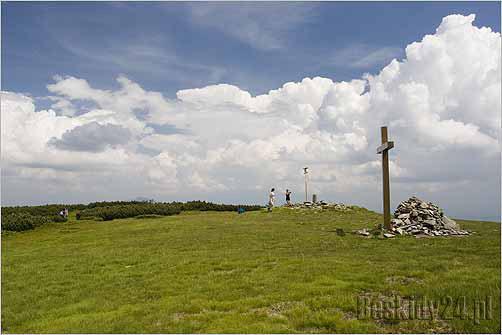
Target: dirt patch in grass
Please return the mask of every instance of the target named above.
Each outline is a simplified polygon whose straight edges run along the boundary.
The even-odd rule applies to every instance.
[[[255,308],[251,309],[250,312],[262,315],[269,317],[281,317],[286,318],[285,313],[297,306],[304,306],[304,302],[290,301],[281,301],[265,307]]]
[[[266,307],[266,311],[267,315],[272,316],[280,316],[286,311],[298,304],[297,302],[286,301],[284,302],[279,302],[272,305],[267,308]]]

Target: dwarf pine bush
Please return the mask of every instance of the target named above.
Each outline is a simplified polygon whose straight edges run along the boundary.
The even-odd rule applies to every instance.
[[[239,207],[248,211],[259,210],[262,206],[252,205],[234,205],[218,204],[202,201],[191,201],[184,203],[179,202],[165,203],[131,202],[112,202],[110,206],[97,206],[93,204],[93,207],[80,211],[77,217],[79,219],[87,219],[100,218],[105,221],[116,219],[134,217],[148,215],[159,215],[164,216],[178,214],[182,211],[237,211]]]
[[[180,202],[162,203],[158,203],[138,201],[105,201],[91,203],[87,205],[80,204],[74,205],[58,205],[58,204],[38,206],[24,206],[2,207],[2,230],[17,231],[22,231],[32,229],[40,225],[50,222],[65,222],[68,220],[58,214],[63,208],[67,208],[71,211],[77,211],[76,216],[77,220],[90,219],[100,219],[104,221],[133,217],[160,216],[165,216],[178,214],[182,211],[236,211],[239,209],[246,211],[260,210],[261,206],[253,205],[235,205],[219,204],[203,201],[191,201],[184,203]]]
[[[154,204],[150,203],[136,203],[134,204],[118,205],[102,207],[95,207],[84,210],[80,212],[79,217],[80,219],[89,218],[100,218],[105,221],[116,219],[135,217],[141,215],[160,215],[164,216],[178,214],[181,212],[181,208],[178,204],[162,203],[158,203]]]
[[[2,231],[22,231],[34,229],[35,227],[51,222],[51,218],[44,216],[34,216],[30,214],[26,213],[14,213],[6,215],[2,215],[2,223],[1,225]]]

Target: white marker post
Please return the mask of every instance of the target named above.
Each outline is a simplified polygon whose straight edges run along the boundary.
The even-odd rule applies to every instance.
[[[305,184],[305,202],[308,202],[308,184],[307,186],[308,182],[308,167],[304,167],[303,170],[304,170]]]

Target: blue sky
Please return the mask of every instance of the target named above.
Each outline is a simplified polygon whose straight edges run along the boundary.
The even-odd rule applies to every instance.
[[[233,4],[119,2],[54,3],[2,2],[2,89],[38,96],[47,95],[46,86],[54,75],[69,75],[86,79],[96,87],[111,89],[117,86],[115,78],[121,74],[142,85],[145,89],[159,91],[172,98],[179,89],[197,87],[222,82],[236,85],[255,94],[264,93],[287,82],[318,75],[338,80],[348,80],[359,77],[366,72],[375,73],[393,58],[402,58],[406,45],[432,33],[443,17],[453,13],[466,14],[475,13],[477,26],[489,26],[500,32],[500,4],[495,2],[482,2],[400,3],[394,2],[372,3],[261,3]]]
[[[139,196],[169,201],[197,199],[228,202],[264,203],[271,187],[293,190],[293,201],[299,200],[303,190],[302,168],[307,164],[311,169],[311,190],[324,200],[356,204],[378,211],[381,207],[381,162],[374,149],[380,144],[379,126],[389,125],[389,136],[397,143],[391,154],[392,206],[412,195],[437,203],[455,218],[500,218],[500,147],[501,71],[500,2],[291,2],[287,3],[75,2],[2,2],[2,78],[2,202],[8,204],[79,202],[134,199]]]

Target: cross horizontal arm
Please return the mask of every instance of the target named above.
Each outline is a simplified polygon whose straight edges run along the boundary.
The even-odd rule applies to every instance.
[[[392,141],[390,141],[383,144],[379,147],[377,149],[377,154],[383,153],[384,151],[392,149],[394,146],[394,142]]]

